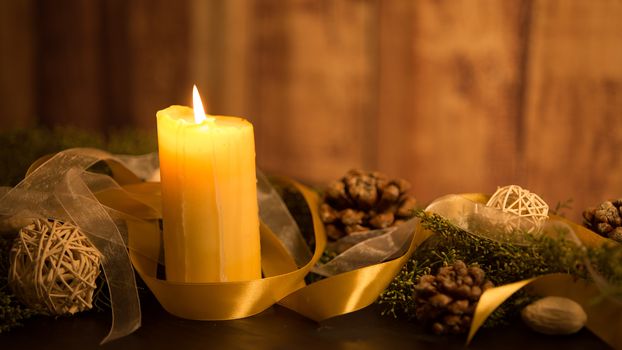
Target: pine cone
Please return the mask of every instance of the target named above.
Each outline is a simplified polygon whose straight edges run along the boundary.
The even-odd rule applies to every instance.
[[[415,314],[417,319],[431,327],[432,331],[436,334],[459,334],[467,332],[470,326],[473,314],[480,297],[484,291],[494,286],[492,282],[485,278],[485,272],[480,268],[476,266],[467,267],[463,261],[457,260],[451,265],[440,268],[436,275],[424,275],[420,277],[418,283],[414,288],[413,296],[415,303]]]
[[[584,226],[605,237],[610,238],[619,242],[622,242],[622,199],[618,199],[613,201],[605,201],[595,208],[588,208],[583,212]]]
[[[411,187],[408,182],[402,179],[390,180],[383,174],[376,172],[366,172],[359,170],[351,170],[343,178],[330,184],[326,190],[320,209],[320,216],[326,227],[326,232],[329,238],[336,240],[351,233],[384,228],[396,225],[413,215],[416,204],[415,198],[405,193]]]

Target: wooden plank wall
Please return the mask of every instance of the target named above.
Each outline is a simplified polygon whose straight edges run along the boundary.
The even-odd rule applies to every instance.
[[[576,207],[595,205],[605,198],[618,198],[622,196],[622,1],[608,0],[590,2],[557,0],[553,1],[540,0],[534,2],[527,65],[527,84],[525,90],[525,109],[522,126],[524,130],[522,170],[523,178],[533,190],[554,201],[572,197]]]
[[[189,36],[190,29],[188,25],[189,7],[165,0],[101,1],[79,0],[65,0],[61,7],[58,2],[37,1],[35,7],[35,34],[36,52],[32,69],[35,75],[35,97],[30,103],[34,106],[40,122],[45,125],[67,125],[98,130],[113,129],[129,126],[153,128],[154,111],[164,107],[166,101],[175,101],[179,104],[187,104],[186,87],[192,84],[188,68]],[[8,3],[20,3],[16,0]]]
[[[455,1],[448,3],[434,1],[398,2],[407,9],[394,8],[394,2],[382,2],[383,6],[396,13],[381,17],[382,44],[379,118],[384,121],[379,124],[378,167],[406,177],[413,182],[419,197],[425,201],[433,200],[440,193],[458,193],[474,191],[494,191],[496,186],[518,182],[517,146],[520,133],[517,129],[520,116],[520,93],[522,86],[522,54],[525,43],[524,26],[528,12],[524,1],[507,1],[502,4],[492,1],[478,1],[478,7],[470,1]],[[393,21],[394,16],[403,16],[409,31],[399,42],[392,42],[394,33],[400,30]],[[408,75],[408,85],[400,84],[404,75]]]
[[[100,130],[130,126],[154,128],[154,111],[171,104],[189,104],[191,86],[195,81],[203,92],[210,112],[247,116],[255,125],[259,165],[268,172],[288,175],[315,184],[336,178],[353,166],[381,170],[391,175],[407,178],[414,184],[414,194],[424,203],[446,193],[493,191],[497,185],[517,183],[541,194],[551,205],[572,198],[574,209],[568,213],[576,220],[582,208],[622,194],[622,7],[620,0],[525,0],[389,1],[367,0],[250,0],[108,1],[64,0],[62,8],[51,2],[13,0],[0,4],[0,47],[2,51],[0,90],[0,127],[69,124]]]
[[[25,127],[34,123],[36,113],[33,104],[35,100],[35,44],[34,40],[35,32],[35,9],[32,0],[10,2],[0,1],[0,129],[19,127]]]
[[[248,116],[255,124],[257,131],[258,160],[267,171],[284,172],[291,176],[316,181],[338,177],[347,169],[356,166],[372,166],[373,159],[368,158],[370,142],[368,135],[374,125],[374,82],[376,53],[368,34],[373,27],[375,19],[372,3],[364,1],[318,1],[296,0],[285,3],[281,1],[256,1],[251,24],[253,28],[250,41],[254,45],[248,53],[252,91],[248,95]]]

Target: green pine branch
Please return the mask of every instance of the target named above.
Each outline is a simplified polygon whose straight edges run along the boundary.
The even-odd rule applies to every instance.
[[[478,264],[486,273],[487,277],[497,285],[501,285],[549,273],[568,273],[581,278],[589,278],[584,262],[586,257],[615,287],[611,294],[620,295],[622,279],[622,245],[611,244],[595,248],[580,249],[572,242],[564,238],[565,232],[558,232],[558,237],[542,236],[527,236],[531,244],[526,246],[499,242],[473,235],[456,227],[440,216],[423,212],[418,212],[423,227],[436,233],[421,245],[381,296],[378,302],[385,307],[383,313],[399,318],[414,319],[413,287],[420,276],[434,272],[441,266],[449,264],[456,260],[462,260],[469,264]],[[500,307],[487,322],[486,327],[505,323],[517,314],[522,307],[531,301],[530,297],[524,293],[519,292]]]

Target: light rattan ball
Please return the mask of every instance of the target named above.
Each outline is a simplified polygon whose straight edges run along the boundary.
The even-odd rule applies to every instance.
[[[9,283],[15,295],[28,306],[41,312],[54,315],[71,314],[92,308],[93,295],[96,288],[96,280],[100,272],[101,254],[90,242],[84,234],[74,225],[54,220],[36,219],[33,223],[22,228],[14,242],[10,255],[11,264],[9,274]]]
[[[486,205],[500,210],[504,212],[516,215],[516,219],[507,221],[508,229],[521,229],[530,232],[538,231],[543,223],[548,219],[548,213],[549,207],[545,201],[536,194],[531,192],[516,185],[511,185],[498,188]]]

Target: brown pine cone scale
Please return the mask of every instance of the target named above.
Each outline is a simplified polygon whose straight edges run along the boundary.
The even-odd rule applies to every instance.
[[[602,203],[597,207],[588,208],[583,212],[584,226],[601,235],[622,243],[622,199],[618,199],[613,201],[606,201]]]
[[[492,282],[485,278],[485,272],[477,266],[467,267],[463,261],[457,260],[451,265],[440,268],[436,275],[424,275],[419,278],[417,283],[414,287],[413,296],[415,303],[415,314],[418,320],[426,324],[437,334],[459,334],[467,332],[470,326],[474,311],[481,295],[484,291],[494,286]]]
[[[411,185],[404,179],[390,179],[385,175],[378,172],[367,172],[359,170],[351,170],[345,176],[329,185],[326,189],[320,209],[320,216],[326,227],[327,234],[331,239],[336,240],[346,235],[367,230],[387,228],[401,223],[412,216],[417,203],[415,198],[406,193]]]

